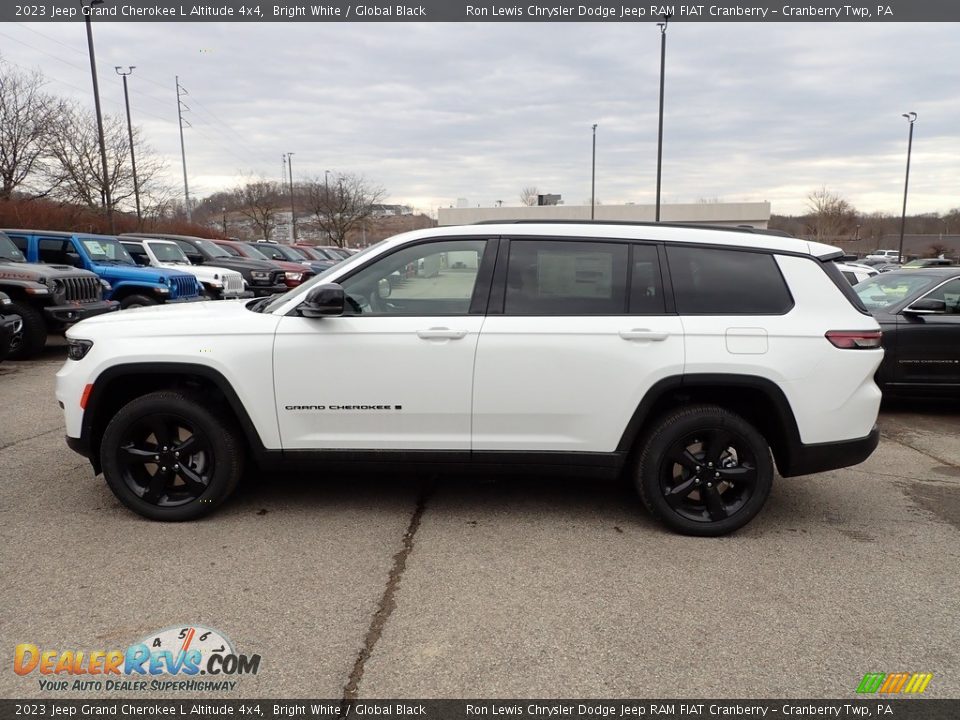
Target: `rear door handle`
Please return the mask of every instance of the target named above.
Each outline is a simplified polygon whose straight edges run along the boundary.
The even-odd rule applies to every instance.
[[[669,332],[657,331],[646,329],[639,329],[635,328],[630,330],[621,330],[619,333],[620,337],[626,340],[663,341],[668,338],[670,334]]]
[[[454,330],[443,327],[436,327],[417,331],[417,336],[422,339],[461,339],[467,335],[467,330]]]

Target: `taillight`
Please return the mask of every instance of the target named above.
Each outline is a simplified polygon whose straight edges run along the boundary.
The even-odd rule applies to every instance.
[[[832,330],[827,332],[825,336],[835,347],[843,349],[873,349],[881,347],[882,332],[878,330],[876,331],[846,331]]]

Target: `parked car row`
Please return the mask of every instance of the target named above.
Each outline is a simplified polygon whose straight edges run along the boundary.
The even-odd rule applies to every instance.
[[[8,314],[18,318],[18,330],[12,334],[7,349],[10,357],[26,358],[41,352],[49,333],[58,333],[77,321],[103,313],[158,304],[263,297],[290,290],[341,261],[325,257],[314,259],[301,250],[294,251],[273,243],[249,243],[164,234],[131,233],[117,236],[23,229],[0,230],[0,290],[9,296]]]

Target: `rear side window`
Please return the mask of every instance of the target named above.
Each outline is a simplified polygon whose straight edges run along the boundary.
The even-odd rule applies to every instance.
[[[627,308],[628,245],[611,243],[554,241],[546,240],[517,240],[510,243],[504,311],[506,315],[623,315]]]
[[[736,250],[696,247],[668,246],[666,250],[679,314],[724,315],[758,315],[785,314],[793,305],[793,300],[772,254]]]
[[[71,240],[41,238],[38,243],[38,253],[40,261],[44,263],[59,264],[69,264],[67,253],[72,250]]]

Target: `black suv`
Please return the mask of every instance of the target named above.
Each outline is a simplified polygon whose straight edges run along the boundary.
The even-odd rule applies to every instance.
[[[214,242],[208,239],[189,236],[154,233],[127,233],[123,236],[161,239],[176,242],[194,265],[207,264],[241,272],[249,290],[259,297],[285,292],[289,289],[284,281],[284,272],[268,261],[234,257],[221,248]]]
[[[45,345],[48,332],[61,332],[68,326],[85,318],[119,309],[119,303],[102,299],[104,286],[93,272],[64,265],[27,263],[24,255],[4,233],[0,231],[0,291],[8,295],[11,302],[4,305],[3,314],[18,315],[22,320],[22,330],[13,336],[9,354],[10,358],[28,358],[40,352]]]

